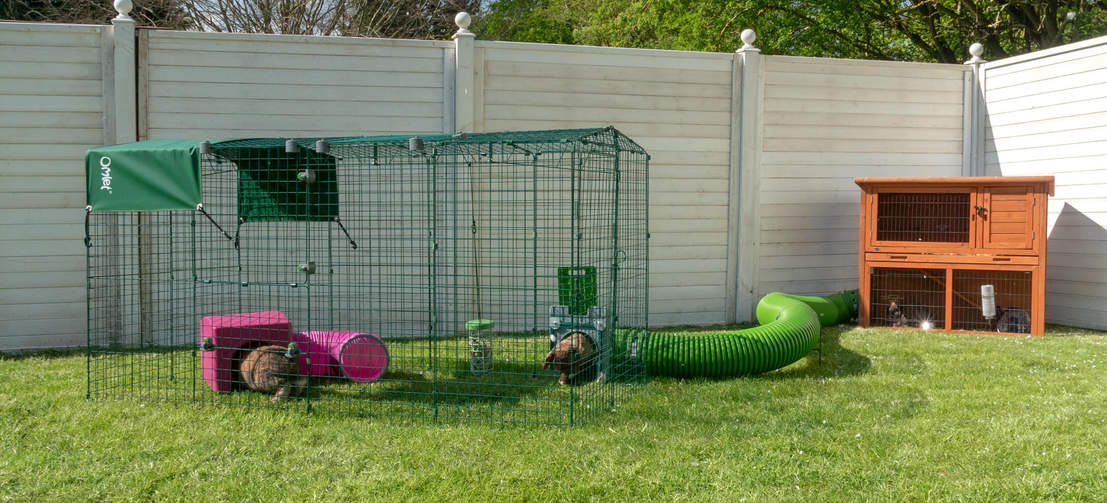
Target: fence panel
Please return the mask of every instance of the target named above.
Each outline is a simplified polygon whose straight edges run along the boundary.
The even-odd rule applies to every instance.
[[[452,102],[443,83],[454,78],[446,73],[452,44],[446,42],[325,37],[183,32],[142,30],[139,35],[139,138],[301,137],[354,135],[442,133],[454,130],[452,124],[446,124]]]
[[[1107,36],[1091,40],[985,64],[986,137],[985,168],[989,176],[1054,175],[1056,180],[1056,195],[1050,201],[1046,291],[1046,321],[1107,330],[1107,197],[1107,97]]]
[[[105,143],[105,70],[109,71],[111,43],[106,26],[0,23],[0,172],[4,181],[0,185],[0,350],[45,348],[83,345],[85,340],[85,251],[81,242],[85,185],[82,161],[87,148]]]
[[[968,66],[773,56],[764,57],[763,137],[760,172],[757,298],[774,290],[799,294],[824,294],[839,290],[857,288],[858,252],[859,191],[852,178],[879,176],[960,176],[962,168],[965,76]]]
[[[650,154],[650,325],[723,323],[734,305],[727,305],[728,248],[728,221],[733,54],[581,47],[480,41],[476,42],[475,127],[477,131],[577,128],[613,125],[642,145]]]

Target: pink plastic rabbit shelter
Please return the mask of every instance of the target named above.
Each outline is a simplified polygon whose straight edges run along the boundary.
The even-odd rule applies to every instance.
[[[324,331],[292,332],[291,324],[285,315],[278,311],[270,311],[204,317],[201,323],[201,342],[204,349],[201,360],[203,378],[215,392],[229,392],[235,389],[235,371],[246,350],[265,345],[286,345],[296,341],[301,352],[299,359],[300,372],[315,377],[344,377],[356,382],[373,382],[383,375],[389,363],[388,351],[382,340],[374,334],[349,331]],[[309,355],[311,359],[310,369],[307,363]]]
[[[235,371],[239,362],[245,356],[239,352],[244,348],[248,349],[270,344],[285,345],[292,341],[291,324],[285,315],[278,311],[269,311],[204,317],[201,323],[201,343],[206,346],[201,356],[202,376],[215,392],[231,392],[235,386]]]

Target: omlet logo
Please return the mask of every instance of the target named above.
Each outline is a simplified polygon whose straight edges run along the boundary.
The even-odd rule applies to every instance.
[[[101,173],[101,182],[102,184],[100,190],[107,190],[111,195],[112,191],[111,183],[112,179],[111,172],[111,165],[112,161],[110,157],[102,156],[99,161]]]

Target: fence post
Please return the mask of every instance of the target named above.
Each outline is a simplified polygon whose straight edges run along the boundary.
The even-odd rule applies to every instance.
[[[125,143],[137,141],[136,50],[135,23],[129,14],[133,7],[132,0],[114,0],[113,5],[118,14],[112,21],[113,55],[113,78],[114,110],[112,110],[115,127],[114,136],[114,143]],[[154,343],[153,326],[152,273],[151,269],[153,244],[151,215],[147,212],[142,212],[137,217],[136,240],[139,272],[138,291],[139,313],[139,333],[138,344],[144,347]]]
[[[112,21],[112,28],[114,46],[113,55],[113,73],[114,107],[112,111],[115,125],[114,138],[115,143],[135,142],[137,131],[136,117],[135,48],[135,21],[128,15],[133,6],[132,0],[115,0],[114,6],[118,14]]]
[[[728,305],[728,310],[733,309],[734,315],[728,314],[728,321],[748,322],[753,320],[758,284],[759,247],[760,243],[759,226],[760,158],[761,149],[764,81],[761,52],[753,44],[757,36],[751,28],[740,33],[744,46],[736,51],[735,71],[736,77],[732,90],[731,165],[729,209],[731,222],[728,228],[737,235],[728,241],[733,250],[728,259],[728,264],[735,264],[728,278],[728,299],[733,298],[735,303]]]
[[[472,132],[474,123],[474,46],[475,34],[467,29],[472,19],[467,12],[459,12],[455,17],[455,23],[459,29],[452,37],[455,45],[454,108],[455,132]]]
[[[969,52],[972,57],[964,63],[972,67],[971,74],[966,74],[966,84],[965,101],[963,106],[965,118],[963,122],[964,131],[963,154],[963,167],[962,174],[966,176],[985,176],[985,166],[984,157],[986,137],[985,125],[986,117],[984,96],[985,84],[985,73],[982,65],[987,62],[981,58],[983,47],[980,43],[973,43],[969,48]]]

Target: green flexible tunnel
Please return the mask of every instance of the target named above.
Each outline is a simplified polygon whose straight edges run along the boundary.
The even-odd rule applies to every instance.
[[[648,375],[679,377],[729,377],[762,373],[789,365],[808,354],[817,344],[821,328],[847,322],[855,316],[859,292],[852,290],[821,297],[802,296],[779,293],[771,293],[762,298],[755,311],[759,326],[737,331],[705,334],[680,334],[651,332],[643,354]]]

